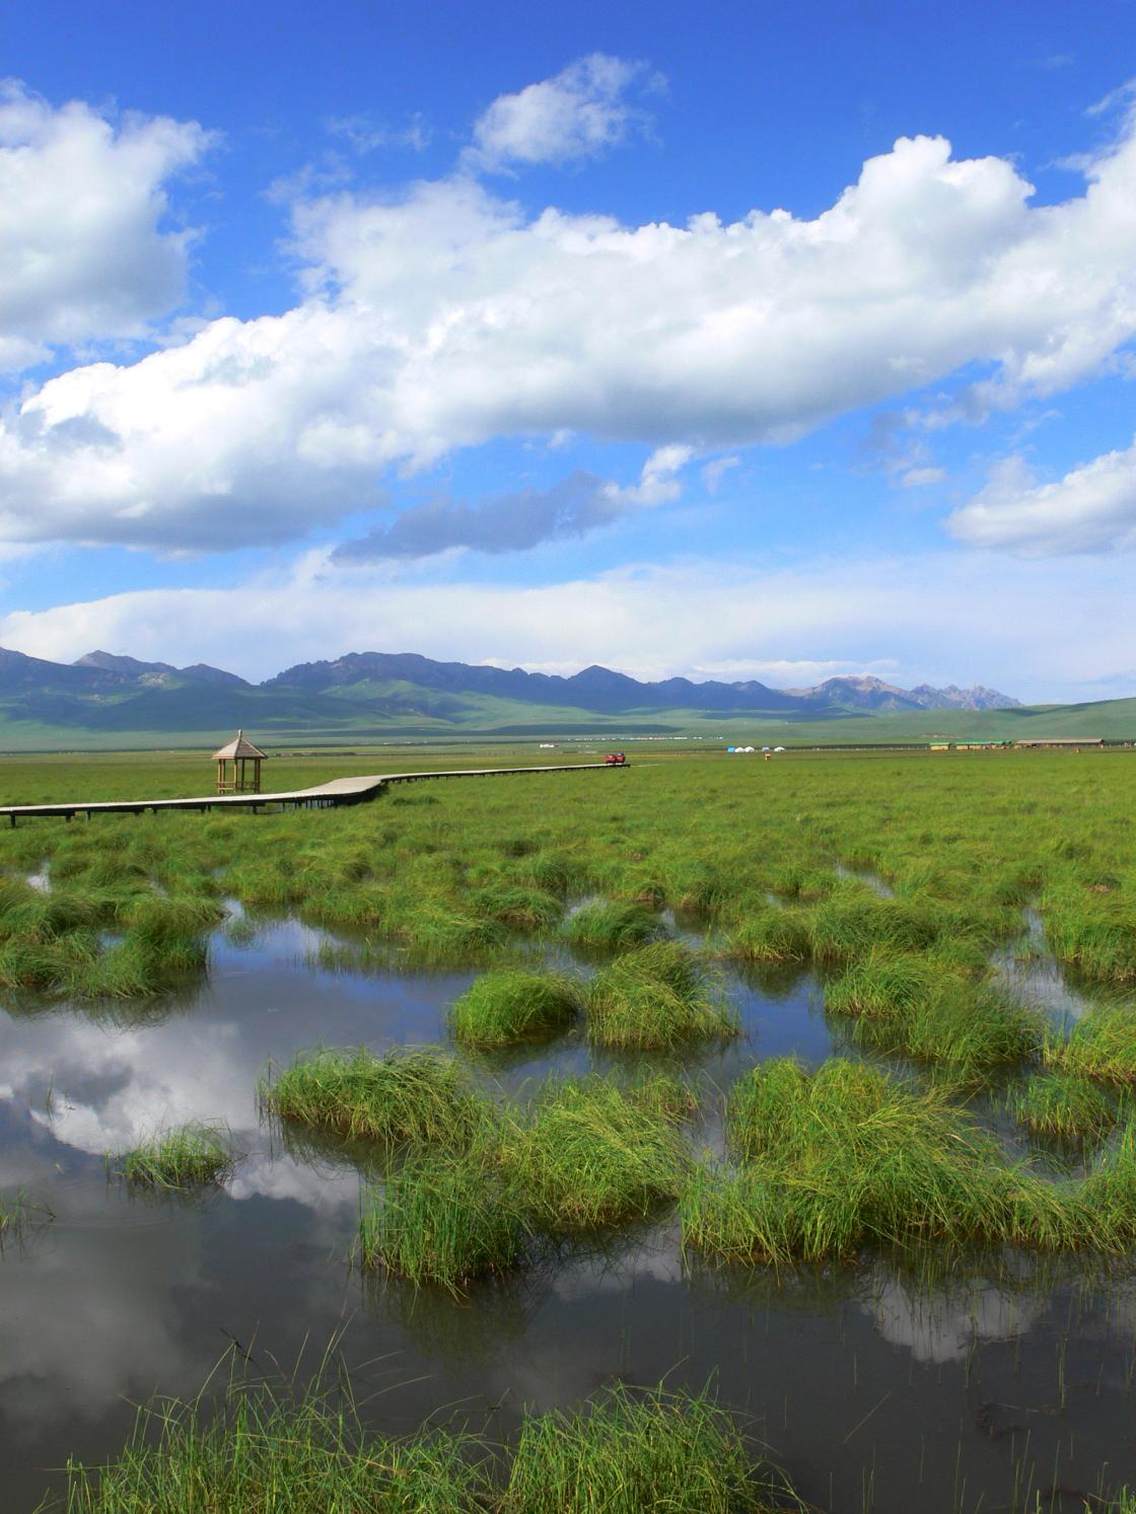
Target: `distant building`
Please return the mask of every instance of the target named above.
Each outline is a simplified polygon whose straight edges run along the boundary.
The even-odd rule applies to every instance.
[[[1074,748],[1081,747],[1094,748],[1104,747],[1104,738],[1093,738],[1059,737],[1057,738],[1035,738],[1018,740],[1013,744],[1019,748]]]

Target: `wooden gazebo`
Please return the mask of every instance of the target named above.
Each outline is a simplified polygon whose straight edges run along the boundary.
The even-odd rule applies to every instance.
[[[238,731],[236,737],[213,754],[213,760],[217,762],[217,794],[248,793],[259,793],[261,789],[261,764],[267,755],[246,738],[242,729]],[[248,771],[251,763],[251,777]]]

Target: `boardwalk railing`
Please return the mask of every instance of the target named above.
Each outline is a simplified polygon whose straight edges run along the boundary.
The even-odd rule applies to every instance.
[[[0,817],[7,816],[13,828],[20,817],[55,816],[70,821],[75,814],[124,813],[137,814],[170,810],[192,810],[202,812],[217,808],[249,808],[255,810],[267,805],[278,805],[284,808],[328,808],[365,802],[376,797],[392,784],[437,779],[606,770],[615,770],[628,765],[600,762],[477,769],[459,769],[383,774],[335,779],[323,784],[307,788],[275,793],[216,795],[168,799],[100,801],[0,806]]]

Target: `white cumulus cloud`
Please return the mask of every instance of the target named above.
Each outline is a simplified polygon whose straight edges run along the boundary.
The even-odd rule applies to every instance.
[[[574,62],[554,77],[498,97],[475,123],[473,133],[475,148],[466,161],[489,171],[516,164],[561,163],[596,156],[648,122],[641,108],[628,96],[634,86],[644,84],[658,88],[658,75],[648,75],[643,64],[597,52]]]
[[[1110,452],[1071,470],[1056,482],[1037,482],[1026,465],[1019,457],[1009,458],[994,471],[985,489],[951,516],[949,525],[956,538],[977,546],[1012,549],[1029,556],[1130,549],[1136,545],[1136,441],[1128,449]]]
[[[146,335],[147,323],[179,304],[185,283],[188,232],[166,228],[167,184],[172,175],[198,159],[209,144],[209,135],[193,122],[126,116],[116,123],[81,101],[55,108],[14,80],[0,82],[0,368],[16,369],[42,359],[51,346]]]
[[[987,401],[1055,392],[1097,372],[1136,331],[1136,135],[1130,125],[1117,145],[1087,166],[1085,189],[1062,203],[1032,207],[1030,184],[1005,159],[955,160],[943,138],[909,138],[865,163],[857,181],[814,220],[757,210],[730,224],[707,212],[680,226],[660,222],[628,227],[607,216],[526,211],[464,175],[413,185],[394,198],[340,192],[296,206],[294,246],[304,265],[302,301],[282,315],[212,321],[186,342],[129,364],[81,366],[29,392],[0,419],[0,541],[70,540],[200,548],[284,540],[377,503],[385,472],[429,467],[449,453],[503,437],[573,435],[699,452],[790,441],[842,412],[899,396],[971,366],[983,373]]]

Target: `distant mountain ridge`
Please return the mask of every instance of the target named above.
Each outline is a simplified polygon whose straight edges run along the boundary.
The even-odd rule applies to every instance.
[[[7,725],[95,731],[194,732],[236,727],[332,732],[417,725],[424,731],[451,728],[526,731],[545,725],[629,716],[640,722],[678,712],[710,722],[749,713],[787,720],[837,720],[855,715],[950,709],[983,711],[1020,709],[1018,701],[991,689],[921,686],[908,691],[871,676],[839,676],[804,689],[775,689],[755,680],[727,682],[676,677],[649,683],[595,664],[567,676],[435,660],[414,653],[350,653],[336,659],[297,664],[257,685],[206,663],[184,667],[96,649],[67,665],[0,649],[0,721]]]
[[[919,685],[908,690],[869,675],[842,675],[803,689],[774,689],[757,680],[697,681],[679,677],[650,682],[594,664],[568,676],[429,659],[418,654],[367,652],[294,665],[258,684],[204,663],[181,667],[98,649],[66,665],[0,648],[0,752],[183,748],[208,752],[242,727],[258,741],[280,748],[445,740],[561,738],[617,742],[642,737],[681,737],[717,746],[743,738],[814,744],[925,744],[931,741],[1070,736],[1136,742],[1136,698],[1067,705],[1025,705],[993,688]]]
[[[812,688],[786,691],[808,700],[826,698],[844,708],[870,710],[955,709],[985,710],[1022,708],[1021,701],[979,684],[966,690],[952,684],[940,689],[926,684],[907,690],[884,682],[873,676],[844,675],[831,678]]]
[[[144,662],[130,656],[96,650],[79,658],[69,666],[120,675],[126,679],[171,677],[234,687],[251,688],[251,684],[237,675],[202,663],[194,664],[180,669],[163,662]]]
[[[751,680],[727,683],[675,677],[658,682],[643,682],[594,664],[571,676],[531,673],[519,667],[513,669],[438,662],[419,654],[347,653],[338,659],[296,665],[265,681],[262,687],[324,689],[377,680],[396,680],[453,692],[477,692],[544,704],[563,704],[600,711],[618,711],[641,708],[796,710],[824,706],[852,709],[923,709],[936,708],[1003,709],[1021,707],[1016,699],[980,685],[965,691],[952,684],[941,690],[924,684],[909,692],[873,677],[838,676],[811,688],[782,690]]]

